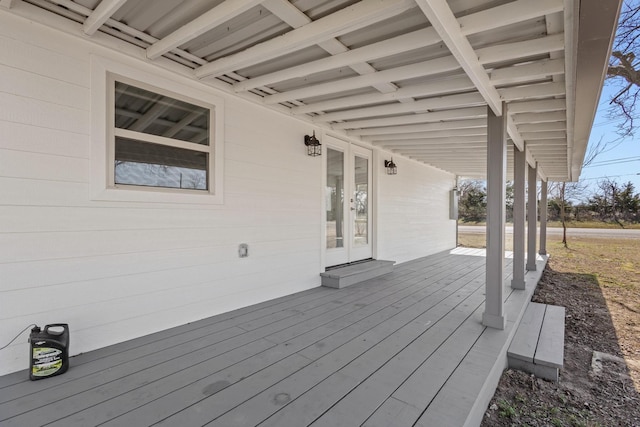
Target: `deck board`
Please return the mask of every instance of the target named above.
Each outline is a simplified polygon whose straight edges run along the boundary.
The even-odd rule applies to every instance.
[[[71,369],[63,375],[33,383],[16,374],[0,378],[0,425],[105,426],[171,425],[190,426],[333,426],[337,425],[396,426],[429,425],[435,419],[462,426],[479,404],[473,393],[486,393],[486,377],[500,367],[495,361],[506,355],[506,347],[513,325],[523,314],[528,292],[505,289],[508,330],[497,332],[482,326],[479,319],[484,308],[484,251],[460,249],[400,264],[392,273],[342,289],[316,288],[171,329],[72,358]]]

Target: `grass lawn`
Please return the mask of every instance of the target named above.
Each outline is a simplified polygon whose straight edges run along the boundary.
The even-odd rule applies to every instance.
[[[549,268],[560,273],[590,275],[596,280],[605,299],[619,338],[621,338],[620,347],[628,358],[631,365],[636,365],[632,373],[638,389],[640,391],[640,242],[636,239],[622,239],[591,237],[569,237],[567,249],[561,242],[561,236],[548,235],[547,240],[547,250],[550,255]],[[459,233],[459,244],[466,247],[483,248],[486,243],[484,234]],[[506,235],[505,250],[512,250],[513,246],[512,235]]]
[[[636,385],[636,389],[640,391],[640,241],[631,239],[616,239],[573,237],[568,239],[568,249],[557,239],[548,245],[548,251],[551,255],[549,266],[559,273],[590,275],[594,277],[604,298],[618,338],[618,343],[624,355]]]
[[[613,223],[597,221],[567,221],[567,228],[589,228],[612,229],[621,229],[620,225]],[[485,226],[486,222],[468,222],[460,221],[458,224],[468,226]],[[625,229],[640,229],[640,223],[623,223]],[[562,223],[559,221],[548,221],[547,226],[551,228],[562,228]],[[511,225],[513,224],[507,221],[507,225]]]

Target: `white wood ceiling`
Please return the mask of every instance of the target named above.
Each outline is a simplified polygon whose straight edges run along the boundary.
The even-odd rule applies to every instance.
[[[509,143],[526,148],[529,163],[538,163],[542,177],[555,180],[576,179],[571,170],[581,169],[572,153],[574,126],[573,113],[575,94],[576,4],[577,0],[127,0],[21,0],[77,22],[89,38],[99,31],[144,48],[149,59],[165,57],[191,69],[194,77],[206,83],[225,84],[241,96],[257,98],[268,107],[289,109],[291,114],[305,117],[322,126],[462,176],[482,176],[486,174],[486,122],[487,106],[500,116],[503,102],[507,105]],[[6,8],[17,1],[2,0]]]

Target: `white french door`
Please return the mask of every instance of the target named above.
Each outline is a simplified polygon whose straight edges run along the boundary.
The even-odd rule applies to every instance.
[[[326,174],[325,205],[326,209],[325,224],[325,230],[326,266],[332,266],[370,258],[372,254],[372,223],[371,219],[372,193],[372,151],[367,149],[350,144],[327,135],[324,139],[325,144]]]

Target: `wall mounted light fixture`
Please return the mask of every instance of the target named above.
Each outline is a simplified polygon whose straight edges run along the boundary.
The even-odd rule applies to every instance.
[[[393,175],[397,174],[397,167],[392,158],[390,159],[392,160],[385,160],[384,163],[386,170],[387,174],[389,175]]]
[[[321,145],[319,141],[315,136],[315,131],[313,131],[313,136],[305,135],[304,139],[304,143],[307,147],[307,154],[310,156],[320,156],[322,150]]]

